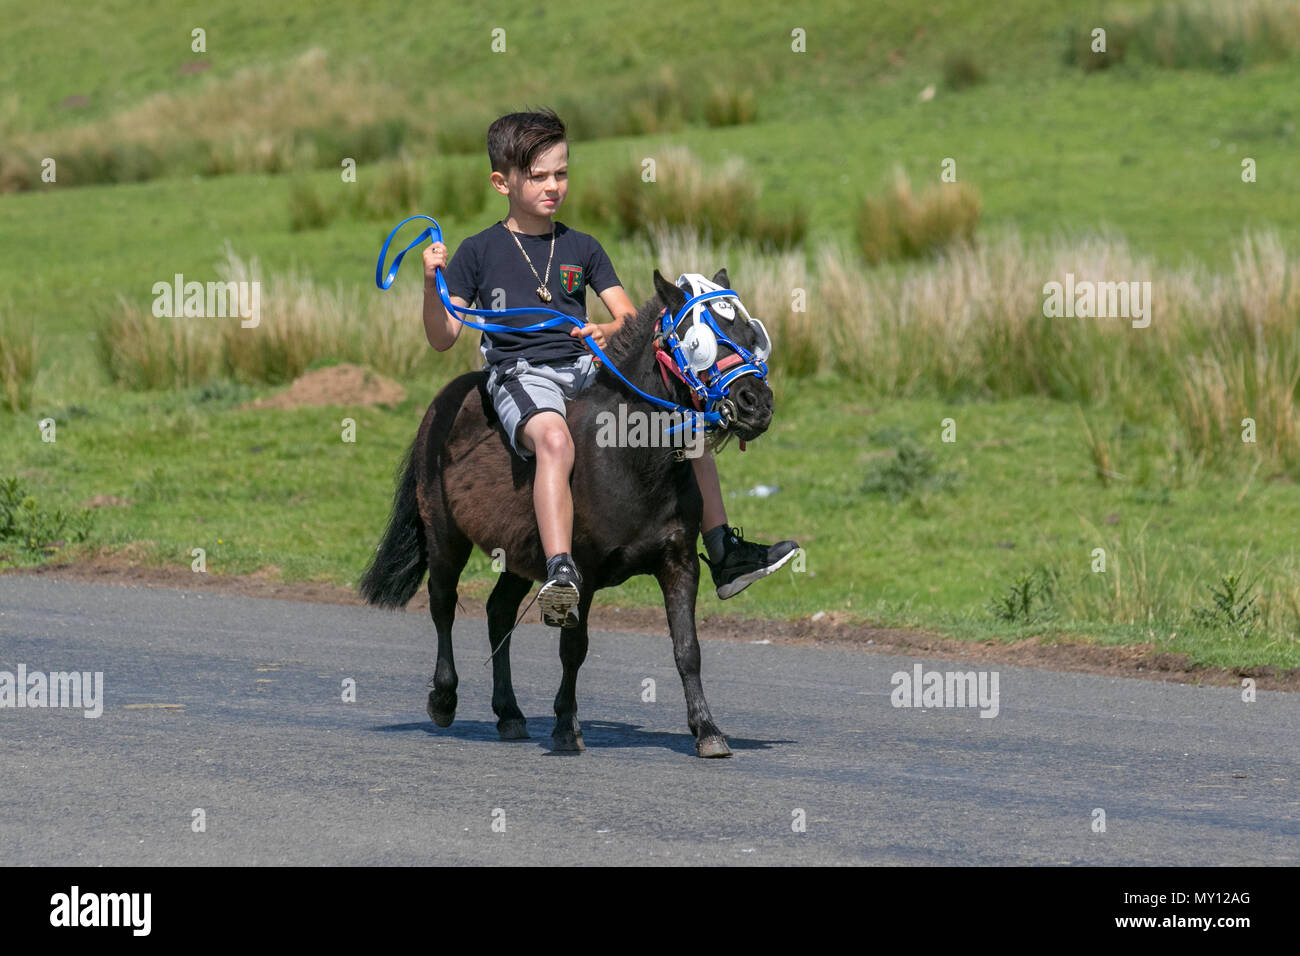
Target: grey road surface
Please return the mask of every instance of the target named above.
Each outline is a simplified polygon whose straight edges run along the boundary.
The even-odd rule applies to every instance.
[[[423,712],[435,641],[428,617],[411,613],[0,576],[0,672],[103,672],[103,715],[88,719],[79,708],[0,708],[0,865],[404,864],[1297,864],[1300,852],[1300,695],[1266,692],[1246,703],[1240,691],[999,667],[997,716],[983,719],[976,708],[893,707],[893,674],[914,672],[915,657],[716,641],[702,642],[704,684],[712,710],[735,752],[729,760],[696,759],[667,631],[643,636],[595,631],[579,680],[579,711],[588,751],[575,756],[548,752],[559,671],[557,632],[532,622],[520,626],[513,651],[515,685],[533,739],[500,743],[491,709],[485,621],[465,618],[456,625],[461,707],[451,728],[437,729]],[[976,666],[921,660],[925,670],[964,671]],[[346,680],[355,681],[355,703],[342,700]]]

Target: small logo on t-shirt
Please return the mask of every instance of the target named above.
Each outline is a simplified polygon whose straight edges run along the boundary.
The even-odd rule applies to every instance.
[[[561,265],[560,270],[561,279],[565,289],[568,293],[572,294],[581,287],[583,274],[582,267],[575,265]]]

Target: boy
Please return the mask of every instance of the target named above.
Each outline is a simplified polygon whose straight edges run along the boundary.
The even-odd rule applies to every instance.
[[[551,219],[566,196],[568,149],[564,124],[552,110],[502,115],[487,130],[492,186],[509,200],[508,217],[462,242],[444,274],[452,303],[465,309],[477,298],[477,309],[544,307],[585,318],[586,284],[596,291],[611,314],[612,322],[526,333],[483,333],[480,347],[489,373],[487,388],[513,448],[523,459],[536,454],[534,505],[549,577],[537,598],[547,625],[575,625],[581,576],[570,555],[573,509],[569,480],[575,452],[566,421],[566,402],[593,382],[599,369],[583,338],[591,335],[602,350],[636,309],[621,284],[606,253],[595,239]],[[702,524],[708,564],[720,599],[726,599],[785,564],[797,549],[795,541],[784,541],[769,547],[744,541],[738,529],[728,527],[715,462],[708,451],[692,463],[704,503]],[[446,245],[438,242],[424,250],[425,286],[423,317],[428,342],[440,352],[451,348],[463,326],[443,305],[435,284],[435,268],[446,266]],[[525,326],[543,320],[541,315],[502,316],[498,324]]]

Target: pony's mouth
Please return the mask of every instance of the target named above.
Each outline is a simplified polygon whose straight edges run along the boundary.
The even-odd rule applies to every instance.
[[[742,440],[751,441],[765,432],[771,424],[772,416],[772,404],[770,392],[764,386],[761,390],[755,384],[746,383],[741,387],[733,389],[732,395],[720,402],[718,408],[728,419],[726,428]]]
[[[731,427],[731,429],[739,439],[746,441],[752,441],[764,433],[770,423],[770,416],[768,421],[761,424],[739,421],[735,422]]]

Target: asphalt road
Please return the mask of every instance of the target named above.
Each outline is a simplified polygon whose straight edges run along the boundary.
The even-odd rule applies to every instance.
[[[520,625],[513,650],[515,685],[533,740],[499,742],[491,709],[485,621],[457,622],[460,710],[451,728],[437,729],[423,710],[434,653],[433,626],[421,614],[0,576],[0,671],[103,671],[103,716],[56,708],[0,709],[0,865],[267,864],[1295,864],[1300,861],[1300,695],[1264,691],[1248,704],[1239,691],[999,667],[999,710],[991,719],[970,708],[908,709],[891,705],[891,674],[911,671],[917,658],[711,640],[702,643],[704,682],[711,708],[736,755],[726,761],[696,759],[667,633],[632,635],[595,631],[579,683],[579,711],[588,751],[577,756],[548,753],[558,679],[557,632],[537,624]],[[342,682],[356,681],[356,702],[342,701]],[[656,702],[642,701],[644,679],[655,680]],[[968,670],[969,666],[926,661],[925,669]],[[194,832],[195,809],[203,810],[205,830]],[[1105,832],[1096,832],[1096,809],[1105,811]]]

